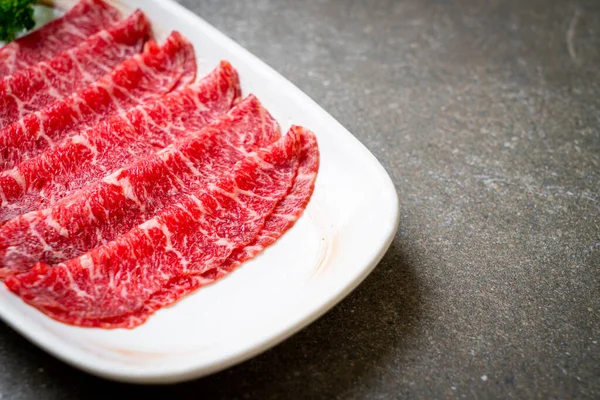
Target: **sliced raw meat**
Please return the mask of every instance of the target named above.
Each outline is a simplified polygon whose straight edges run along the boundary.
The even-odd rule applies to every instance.
[[[198,82],[179,91],[170,93],[150,102],[137,106],[123,115],[116,115],[101,122],[93,128],[66,140],[60,145],[49,149],[40,155],[20,163],[17,167],[0,173],[0,197],[2,201],[0,208],[0,223],[28,212],[49,206],[61,198],[144,156],[151,154],[178,140],[200,131],[203,127],[231,109],[239,101],[240,89],[237,73],[229,63],[223,62],[212,73]]]
[[[205,127],[196,135],[144,158],[64,198],[48,208],[31,212],[7,222],[0,230],[0,275],[5,276],[14,273],[26,271],[31,266],[40,261],[52,264],[76,257],[113,239],[153,216],[166,206],[216,180],[224,172],[229,170],[250,152],[266,146],[277,140],[280,135],[278,124],[268,113],[254,96],[250,96],[217,121]]]
[[[27,35],[8,44],[0,49],[0,77],[2,77],[27,68],[37,63],[53,57],[62,52],[79,44],[91,35],[112,25],[120,19],[120,13],[114,8],[99,0],[81,0],[62,17],[50,22],[39,29]]]
[[[143,307],[145,302],[173,278],[201,274],[213,265],[222,263],[234,250],[253,241],[278,202],[288,193],[297,171],[301,147],[300,135],[291,133],[265,150],[252,153],[237,164],[233,171],[206,189],[186,196],[177,203],[166,208],[154,217],[114,240],[79,257],[53,267],[39,263],[28,273],[6,278],[5,283],[9,289],[51,317],[67,323],[84,326],[118,327],[101,320],[131,313]]]
[[[123,112],[136,105],[185,86],[194,80],[196,69],[193,46],[177,32],[173,32],[162,46],[158,46],[152,40],[146,43],[144,53],[135,56],[118,66],[111,72],[92,84],[21,119],[0,130],[0,170],[11,168],[22,161],[40,154],[44,149],[65,138],[96,125],[101,120],[117,112]]]
[[[90,84],[102,76],[108,73],[117,65],[141,51],[144,42],[149,34],[149,23],[141,11],[136,11],[128,18],[115,24],[109,28],[93,35],[79,45],[64,52],[51,59],[36,64],[26,70],[17,72],[0,80],[0,129],[5,126],[40,108]]]
[[[217,273],[228,272],[248,260],[255,257],[265,248],[271,245],[284,233],[291,228],[302,214],[308,203],[314,190],[314,186],[319,167],[319,152],[316,137],[312,132],[300,126],[292,126],[286,135],[296,135],[301,138],[302,147],[299,168],[292,187],[289,194],[278,203],[272,214],[268,217],[262,230],[254,242],[247,246],[235,250],[224,264],[219,267]]]
[[[101,326],[108,327],[114,327],[133,328],[143,323],[156,311],[177,301],[183,297],[197,290],[201,287],[214,282],[232,271],[246,261],[254,257],[281,237],[287,230],[291,228],[302,214],[311,197],[319,166],[319,153],[316,138],[313,133],[299,126],[293,126],[290,131],[300,135],[302,140],[302,147],[297,175],[293,185],[288,195],[278,203],[274,210],[267,218],[264,226],[254,241],[246,246],[234,250],[224,262],[215,266],[199,275],[191,275],[173,278],[162,288],[151,296],[142,308],[130,314],[104,319]]]

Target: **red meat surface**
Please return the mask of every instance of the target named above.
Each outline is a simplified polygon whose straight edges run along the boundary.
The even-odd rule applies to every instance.
[[[217,181],[218,177],[227,172],[250,152],[266,146],[277,140],[280,135],[279,126],[254,96],[250,96],[225,115],[186,140],[175,143],[156,153],[141,159],[127,167],[121,169],[57,202],[49,208],[32,212],[11,220],[0,229],[0,263],[5,267],[0,270],[5,276],[10,272],[23,272],[37,262],[56,263],[77,257],[94,248],[103,245],[153,216],[168,205]]]
[[[211,279],[214,267],[223,264],[233,251],[254,242],[271,214],[283,198],[289,193],[296,176],[302,152],[302,132],[294,131],[267,148],[250,154],[236,164],[231,172],[223,174],[219,180],[194,193],[188,194],[153,217],[112,241],[78,257],[52,267],[44,263],[37,264],[29,273],[8,277],[5,281],[7,287],[27,302],[57,320],[81,326],[119,327],[111,319],[138,312],[152,296],[169,284],[170,280],[208,273],[207,279]]]
[[[176,141],[198,132],[206,125],[228,111],[239,101],[240,89],[237,73],[229,63],[221,62],[220,66],[202,80],[187,87],[131,109],[123,115],[116,115],[101,122],[93,128],[73,137],[35,157],[20,163],[17,167],[0,173],[0,194],[2,201],[0,208],[0,223],[28,212],[49,206],[58,200],[122,167],[163,148]]]
[[[243,263],[253,258],[266,248],[276,242],[286,231],[290,229],[301,216],[311,197],[319,167],[319,151],[315,135],[304,128],[297,126],[293,126],[288,134],[301,135],[302,147],[297,175],[289,193],[277,205],[273,211],[266,219],[265,224],[255,239],[247,245],[233,251],[229,257],[220,264],[216,264],[201,274],[181,276],[172,279],[163,287],[152,295],[141,308],[131,313],[98,321],[96,326],[111,328],[133,328],[143,323],[158,310],[172,304],[202,287],[212,283],[225,276]]]
[[[82,327],[133,328],[143,323],[159,309],[173,304],[183,297],[222,278],[278,240],[300,218],[314,191],[320,156],[315,134],[302,127],[293,125],[283,138],[277,122],[252,94],[242,101],[239,77],[234,68],[224,60],[212,73],[195,83],[196,60],[192,45],[176,31],[160,46],[150,39],[150,24],[139,9],[122,21],[118,11],[100,0],[82,0],[62,17],[0,49],[0,278],[13,293],[55,320]]]
[[[85,88],[28,115],[0,130],[0,170],[11,168],[20,162],[38,155],[44,150],[66,138],[92,127],[105,118],[118,112],[122,113],[134,106],[164,94],[181,88],[194,80],[196,70],[195,57],[192,45],[177,32],[173,32],[160,47],[152,41],[146,43],[144,52],[125,61],[111,72]]]
[[[13,41],[0,49],[0,78],[27,68],[37,63],[51,58],[68,49],[76,46],[94,33],[108,28],[120,19],[119,11],[100,0],[81,0],[64,15],[23,37]]]
[[[109,28],[98,32],[76,46],[50,59],[34,65],[29,68],[5,77],[0,81],[0,129],[17,120],[92,83],[104,75],[112,71],[114,67],[141,51],[142,47],[150,32],[149,22],[141,11],[136,11],[128,18],[113,25]]]

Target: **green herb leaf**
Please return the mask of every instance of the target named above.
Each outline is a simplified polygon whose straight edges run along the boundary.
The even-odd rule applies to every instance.
[[[0,0],[0,40],[8,42],[13,40],[16,38],[17,34],[24,30],[30,30],[35,26],[35,22],[33,18],[33,9],[31,5],[36,0]]]

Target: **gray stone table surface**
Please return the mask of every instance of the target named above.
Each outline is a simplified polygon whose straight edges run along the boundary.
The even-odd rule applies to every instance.
[[[337,398],[341,399],[534,397],[539,398],[600,397],[600,2],[531,0],[481,1],[386,0],[372,1],[315,0],[189,1],[181,2],[282,73],[324,107],[372,151],[391,175],[401,202],[401,227],[387,255],[360,287],[324,317],[274,349],[229,370],[185,384],[163,387],[141,387],[104,381],[68,367],[27,342],[6,326],[0,323],[0,391],[2,399],[105,398],[109,396],[224,399]]]

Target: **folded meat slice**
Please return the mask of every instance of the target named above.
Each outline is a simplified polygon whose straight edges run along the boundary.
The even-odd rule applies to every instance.
[[[156,215],[118,238],[83,255],[52,267],[39,263],[28,273],[6,278],[5,283],[9,289],[51,317],[67,323],[83,326],[100,326],[112,328],[117,326],[103,324],[103,319],[129,314],[143,307],[146,301],[173,278],[201,274],[212,265],[221,263],[236,249],[253,241],[264,225],[265,221],[282,198],[289,192],[298,168],[301,146],[299,135],[291,133],[265,149],[249,155],[236,164],[232,172],[206,188],[185,196]]]
[[[53,57],[62,52],[77,45],[93,34],[109,27],[120,19],[119,11],[100,0],[81,0],[63,16],[54,20],[25,36],[9,43],[0,49],[0,78],[31,66],[37,63]]]
[[[300,126],[292,126],[287,135],[294,134],[301,138],[302,147],[297,174],[289,193],[279,202],[273,211],[266,219],[265,224],[255,239],[245,246],[235,249],[226,260],[221,263],[216,263],[201,274],[181,276],[172,279],[164,286],[150,297],[141,308],[131,313],[98,321],[95,326],[110,327],[133,328],[142,324],[153,314],[158,310],[172,304],[202,287],[212,283],[229,273],[246,261],[254,257],[281,237],[285,232],[291,228],[300,217],[305,209],[312,195],[319,167],[319,152],[316,138],[313,133]]]
[[[14,168],[0,173],[0,224],[25,213],[46,207],[75,191],[140,158],[153,153],[178,140],[193,134],[231,109],[239,101],[240,91],[238,74],[228,62],[222,62],[213,72],[198,82],[131,109],[123,115],[116,115],[101,122],[93,128],[67,139],[61,144],[47,150],[38,156],[24,161]]]
[[[280,138],[279,126],[254,96],[250,96],[217,121],[205,127],[196,135],[167,147],[159,152],[143,158],[127,167],[121,169],[57,202],[48,208],[31,212],[9,221],[0,230],[0,275],[5,276],[13,273],[25,271],[37,262],[56,263],[79,256],[88,251],[110,241],[151,217],[168,205],[210,183],[215,182],[222,173],[227,172],[250,152],[268,145]]]
[[[298,171],[290,191],[277,205],[273,212],[267,219],[263,228],[254,241],[245,247],[236,249],[223,264],[215,268],[216,279],[221,274],[226,273],[248,260],[254,257],[267,247],[274,243],[284,233],[291,228],[302,214],[312,195],[319,167],[320,158],[317,140],[314,133],[300,126],[292,126],[287,134],[299,137],[301,142],[301,152]]]
[[[161,47],[152,40],[146,43],[144,52],[128,59],[109,73],[85,88],[28,115],[0,130],[0,170],[10,169],[22,161],[40,154],[43,150],[65,138],[92,127],[105,118],[117,112],[124,112],[136,105],[185,86],[194,80],[196,68],[193,46],[177,32],[173,32]]]
[[[96,33],[80,44],[48,60],[38,63],[23,71],[19,71],[0,80],[0,129],[5,126],[40,108],[90,84],[102,76],[108,73],[117,65],[141,51],[143,44],[149,35],[150,29],[148,21],[142,12],[138,10],[128,18],[113,25],[109,28]]]

